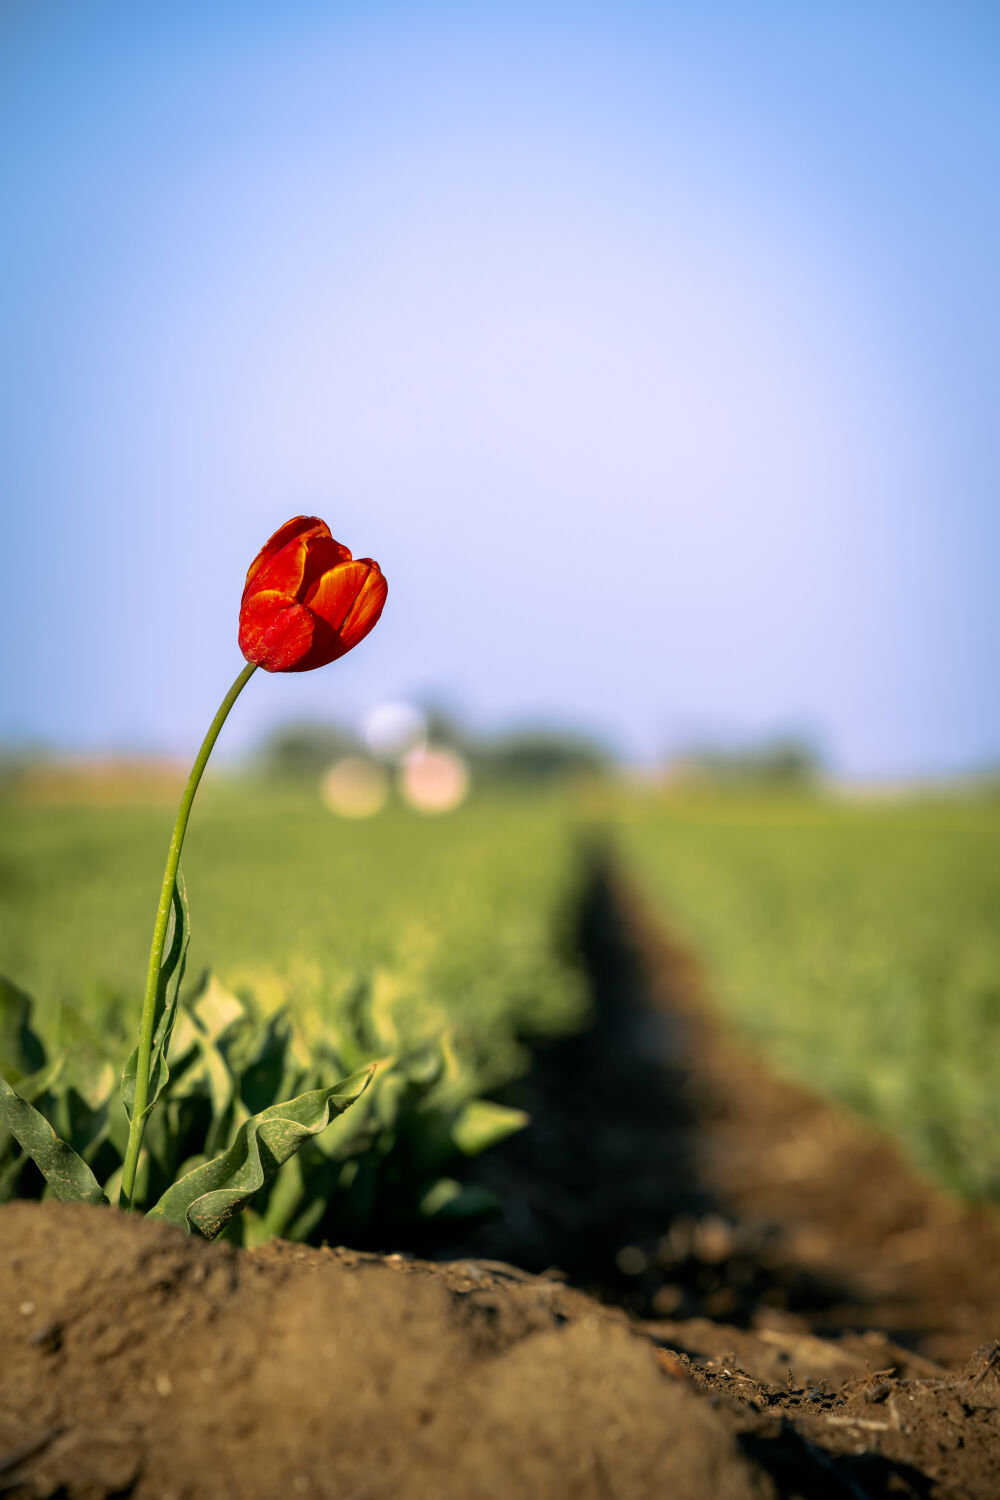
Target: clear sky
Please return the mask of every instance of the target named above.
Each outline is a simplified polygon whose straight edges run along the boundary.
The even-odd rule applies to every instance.
[[[253,679],[225,732],[234,752],[285,716],[352,718],[388,696],[450,702],[483,728],[544,720],[599,731],[642,758],[698,738],[811,732],[840,771],[867,776],[956,771],[1000,756],[997,678],[1000,480],[1000,5],[962,0],[609,3],[121,3],[8,0],[0,8],[0,470],[4,495],[2,738],[63,748],[192,751],[239,665],[235,620],[245,567],[268,534],[294,513],[319,513],[356,553],[376,556],[390,580],[388,607],[375,633],[343,661],[310,675]]]

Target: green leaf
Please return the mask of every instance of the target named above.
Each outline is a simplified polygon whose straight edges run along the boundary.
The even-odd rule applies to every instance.
[[[57,1134],[91,1163],[111,1128],[111,1108],[115,1093],[115,1070],[106,1054],[104,1041],[70,1006],[63,1004],[59,1011],[58,1032],[63,1066],[59,1075],[59,1088],[53,1090],[53,1099],[44,1111]],[[26,1091],[24,1084],[33,1080],[25,1080],[17,1087],[20,1096],[35,1104],[36,1096]]]
[[[240,1098],[252,1117],[273,1104],[278,1102],[287,1091],[301,1081],[291,1056],[292,1046],[292,1030],[290,1022],[284,1011],[278,1011],[266,1021],[263,1028],[255,1037],[255,1055],[242,1066],[238,1082]]]
[[[191,999],[188,1007],[194,1015],[205,1033],[213,1042],[217,1042],[229,1028],[247,1018],[248,1010],[243,1001],[226,989],[210,970],[203,975],[197,992]]]
[[[66,1057],[65,1086],[73,1088],[91,1110],[96,1111],[103,1105],[110,1103],[115,1091],[115,1071],[108,1056],[104,1039],[70,1006],[64,1003],[59,1007],[58,1034],[60,1050]]]
[[[280,1235],[285,1235],[289,1224],[301,1208],[308,1195],[302,1165],[303,1157],[297,1153],[284,1164],[274,1179],[268,1193],[266,1206],[259,1216],[252,1235],[244,1235],[244,1244],[250,1246]]]
[[[231,1147],[219,1157],[189,1172],[166,1191],[147,1217],[170,1221],[190,1233],[197,1232],[213,1240],[306,1140],[318,1134],[364,1092],[374,1073],[374,1065],[331,1086],[310,1091],[290,1101],[268,1107],[242,1124]]]
[[[107,1201],[93,1173],[81,1157],[68,1145],[58,1138],[45,1118],[0,1078],[0,1121],[10,1132],[43,1173],[54,1196],[65,1201],[81,1201],[99,1204]]]
[[[213,1121],[212,1130],[224,1136],[237,1084],[230,1057],[230,1044],[237,1029],[246,1031],[252,1018],[246,1004],[226,989],[209,969],[202,974],[194,992],[180,1005],[171,1042],[171,1054],[174,1059],[169,1088],[171,1099],[177,1100],[201,1097],[210,1100]],[[208,1154],[214,1155],[219,1146],[207,1145]]]
[[[21,1174],[29,1158],[24,1153],[19,1151],[17,1155],[0,1169],[0,1204],[11,1201],[17,1197]]]
[[[35,1104],[38,1100],[51,1091],[55,1091],[56,1085],[61,1083],[66,1061],[65,1054],[60,1054],[33,1073],[13,1080],[17,1086],[18,1096],[30,1104]],[[0,1160],[4,1160],[10,1151],[12,1138],[10,1133],[0,1122]],[[1,1196],[0,1201],[5,1201]]]
[[[34,1105],[47,1092],[56,1092],[62,1088],[67,1061],[66,1053],[59,1053],[35,1072],[16,1081],[16,1091],[21,1098]]]
[[[439,1219],[462,1219],[482,1216],[494,1213],[500,1206],[498,1198],[488,1189],[477,1184],[462,1184],[450,1178],[441,1178],[425,1193],[418,1206],[420,1217]]]
[[[30,1026],[32,1002],[29,996],[8,980],[0,976],[0,1071],[16,1083],[22,1078],[42,1068],[45,1062],[44,1048]]]
[[[177,1004],[190,934],[190,923],[183,878],[178,868],[171,901],[171,909],[166,941],[166,954],[162,962],[158,982],[150,1070],[148,1100],[142,1118],[148,1117],[169,1077],[167,1052],[177,1010]],[[130,1122],[134,1105],[138,1052],[137,1046],[132,1052],[123,1071],[121,1091],[123,1103]]]
[[[465,1104],[452,1128],[452,1138],[456,1147],[466,1156],[475,1156],[529,1124],[529,1117],[524,1111],[481,1099],[472,1099]]]

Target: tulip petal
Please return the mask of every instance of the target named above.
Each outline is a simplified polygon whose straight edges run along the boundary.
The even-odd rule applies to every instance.
[[[302,602],[334,630],[339,630],[355,603],[367,580],[371,564],[366,559],[340,563],[327,571],[306,590]]]
[[[329,626],[318,616],[312,615],[313,632],[311,644],[303,655],[294,664],[282,670],[301,672],[312,670],[326,665],[338,659],[345,654],[349,648],[342,640],[340,633]],[[307,606],[297,606],[311,613]]]
[[[251,592],[265,589],[280,592],[290,599],[302,597],[304,590],[330,568],[351,559],[350,550],[333,539],[325,522],[314,518],[303,517],[281,529],[262,550],[259,567],[252,567],[242,596],[245,600]],[[290,535],[275,548],[272,544],[287,531]]]
[[[240,612],[239,647],[246,659],[271,672],[283,672],[307,669],[300,665],[307,657],[313,644],[316,621],[311,611],[277,591],[262,591],[253,594],[244,604]]]
[[[351,563],[352,555],[349,549],[328,534],[325,536],[309,537],[307,541],[307,558],[301,587],[298,596],[301,602],[308,603],[308,595],[326,573],[344,563]]]
[[[369,567],[368,576],[354,604],[340,627],[340,632],[345,648],[349,650],[368,634],[379,619],[387,597],[387,582],[377,563],[370,559],[358,559]]]
[[[298,516],[285,523],[269,538],[252,562],[247,573],[244,591],[244,598],[252,582],[258,575],[265,564],[271,561],[274,556],[291,541],[308,531],[316,530],[318,534],[330,535],[328,526],[319,517]]]

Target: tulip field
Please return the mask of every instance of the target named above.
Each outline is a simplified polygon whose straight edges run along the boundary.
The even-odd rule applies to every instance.
[[[623,803],[616,825],[622,858],[641,892],[692,948],[709,974],[715,999],[780,1069],[841,1100],[898,1137],[913,1160],[956,1193],[1000,1202],[1000,806],[996,796],[955,796],[869,803],[795,797],[731,797]]]
[[[346,1073],[382,1056],[407,1056],[410,1079],[354,1107],[358,1138],[339,1148],[355,1180],[381,1110],[379,1153],[390,1153],[398,1122],[388,1098],[417,1110],[407,1129],[434,1112],[412,1080],[449,1075],[438,1091],[448,1142],[426,1164],[417,1187],[380,1189],[404,1202],[402,1215],[478,1204],[452,1182],[463,1155],[450,1136],[464,1107],[490,1096],[529,1067],[531,1040],[569,1032],[586,1022],[587,985],[568,938],[579,893],[581,837],[600,825],[641,899],[694,949],[722,1008],[784,1070],[841,1099],[898,1136],[914,1160],[961,1194],[1000,1200],[1000,1099],[994,1061],[1000,1025],[1000,804],[983,798],[867,807],[805,797],[670,797],[609,790],[586,810],[568,792],[479,798],[448,819],[421,819],[397,806],[367,823],[338,822],[311,795],[222,783],[209,787],[193,820],[184,858],[192,931],[185,989],[192,996],[209,968],[214,986],[251,1010],[258,1026],[287,1025],[305,1078],[309,1048],[331,1049]],[[106,1095],[91,1081],[91,1103],[113,1114],[111,1076],[130,1046],[167,811],[160,807],[19,806],[5,805],[3,973],[34,1001],[33,1024],[50,1058],[85,1035]],[[520,1122],[482,1104],[468,1114],[487,1143]]]
[[[102,782],[97,800],[6,795],[2,818],[0,975],[0,1456],[23,1496],[244,1495],[364,1493],[373,1474],[391,1494],[576,1497],[729,1494],[887,1493],[995,1494],[996,1403],[988,1338],[1000,1318],[1000,1109],[995,1077],[1000,1027],[1000,805],[982,796],[868,806],[814,796],[657,790],[604,780],[533,791],[477,791],[451,815],[423,816],[396,801],[367,819],[335,817],[314,790],[217,778],[204,787],[189,828],[160,971],[172,1025],[168,1058],[157,1052],[164,1007],[154,1029],[151,1099],[127,1214],[96,1204],[123,1202],[134,1093],[136,1018],[171,800],[124,803]],[[680,946],[727,1024],[687,1035],[691,990],[672,1029],[669,977]],[[914,1174],[892,1146],[822,1100],[825,1095],[881,1126],[950,1196]],[[959,1461],[964,1488],[928,1488]]]
[[[246,1242],[332,1232],[377,1233],[421,1219],[476,1217],[500,1205],[465,1169],[470,1158],[528,1125],[526,1112],[494,1096],[528,1068],[530,1042],[584,1028],[589,997],[579,954],[571,950],[574,842],[583,832],[569,797],[483,796],[448,822],[419,822],[397,808],[377,821],[337,827],[311,796],[276,796],[265,787],[220,786],[199,813],[181,866],[194,800],[223,725],[253,673],[297,673],[329,666],[361,643],[380,619],[389,587],[377,561],[354,557],[318,517],[297,516],[278,529],[249,565],[238,617],[243,665],[211,720],[182,792],[168,842],[155,809],[11,808],[11,912],[0,1009],[0,1199],[51,1193],[67,1201],[135,1208],[211,1239],[225,1232]],[[785,1066],[893,1130],[921,1164],[963,1194],[1000,1197],[992,1147],[1000,1138],[993,1080],[978,1033],[990,1024],[997,970],[997,942],[987,919],[998,893],[993,811],[948,804],[881,818],[810,799],[758,805],[709,798],[708,809],[597,782],[591,782],[590,815],[603,803],[621,868],[700,953],[719,999]],[[155,887],[150,858],[167,843],[141,991],[142,893]],[[192,904],[202,932],[192,951]]]
[[[555,807],[470,808],[454,822],[422,822],[400,812],[363,825],[335,821],[314,798],[221,788],[205,796],[186,848],[187,892],[192,922],[187,1011],[174,1035],[162,1139],[153,1116],[149,1165],[158,1188],[229,1138],[250,1109],[276,1104],[279,1092],[320,1086],[378,1062],[381,1067],[365,1098],[286,1167],[263,1215],[259,1200],[240,1223],[246,1234],[302,1234],[336,1211],[342,1229],[481,1211],[484,1198],[450,1175],[467,1158],[525,1123],[521,1113],[483,1099],[528,1066],[527,1040],[578,1027],[586,1011],[585,987],[573,958],[559,951],[558,928],[572,886],[564,819]],[[45,1066],[67,1051],[61,1083],[81,1098],[74,1149],[113,1168],[123,1149],[115,1067],[129,1050],[165,812],[133,808],[8,810],[8,890],[17,894],[7,934],[6,972],[34,1002],[30,1024],[45,1049]],[[8,1074],[45,1075],[37,1057]],[[8,1194],[24,1189],[31,1168],[8,1182]],[[55,1098],[55,1111],[67,1119],[74,1111]]]

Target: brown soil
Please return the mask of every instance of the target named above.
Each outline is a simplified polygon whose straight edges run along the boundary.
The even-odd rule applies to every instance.
[[[235,1497],[322,1496],[634,1500],[656,1497],[992,1497],[1000,1493],[1000,1239],[995,1218],[948,1201],[916,1176],[889,1143],[768,1070],[715,1021],[691,959],[650,929],[606,879],[596,876],[586,898],[581,941],[595,987],[595,1024],[589,1033],[545,1050],[521,1095],[535,1122],[480,1165],[508,1209],[452,1245],[410,1236],[409,1245],[450,1261],[274,1244],[254,1254],[188,1240],[168,1228],[73,1204],[13,1204],[0,1211],[0,1493],[18,1497]]]

